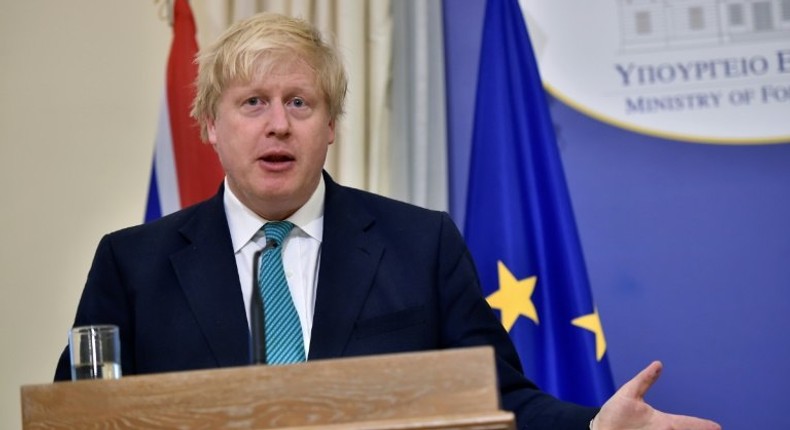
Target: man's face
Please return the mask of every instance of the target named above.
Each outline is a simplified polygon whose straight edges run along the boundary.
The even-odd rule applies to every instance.
[[[242,203],[266,219],[277,220],[288,217],[305,203],[317,187],[329,146],[335,139],[334,121],[330,119],[324,95],[317,87],[313,70],[300,60],[288,60],[255,77],[246,83],[233,83],[224,90],[217,104],[216,118],[207,124],[208,138],[217,153],[227,176],[229,186]]]

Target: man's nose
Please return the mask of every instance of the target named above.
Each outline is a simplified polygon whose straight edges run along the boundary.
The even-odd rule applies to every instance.
[[[267,116],[267,126],[266,133],[270,136],[283,136],[288,134],[290,129],[290,119],[285,105],[281,103],[272,103]]]

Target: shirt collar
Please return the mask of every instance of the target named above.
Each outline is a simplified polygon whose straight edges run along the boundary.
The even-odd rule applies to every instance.
[[[234,253],[238,253],[244,246],[252,240],[256,240],[261,228],[268,220],[261,217],[243,204],[232,191],[228,185],[227,177],[225,179],[223,200],[231,237]],[[325,182],[322,174],[316,189],[306,203],[287,219],[295,225],[294,231],[300,231],[305,235],[321,242],[323,231],[323,218],[325,191]]]

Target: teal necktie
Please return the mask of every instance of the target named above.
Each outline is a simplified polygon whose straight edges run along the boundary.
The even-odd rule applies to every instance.
[[[265,327],[266,351],[267,364],[287,364],[305,361],[303,338],[300,322],[288,286],[284,272],[282,260],[282,242],[293,227],[292,223],[286,221],[266,223],[263,228],[267,242],[267,246],[261,257],[258,284],[263,302]]]

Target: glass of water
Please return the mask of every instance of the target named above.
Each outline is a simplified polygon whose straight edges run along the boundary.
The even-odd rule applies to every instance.
[[[97,379],[119,379],[121,375],[121,365],[119,330],[116,325],[91,325],[72,328],[69,334],[69,343],[72,380]]]

